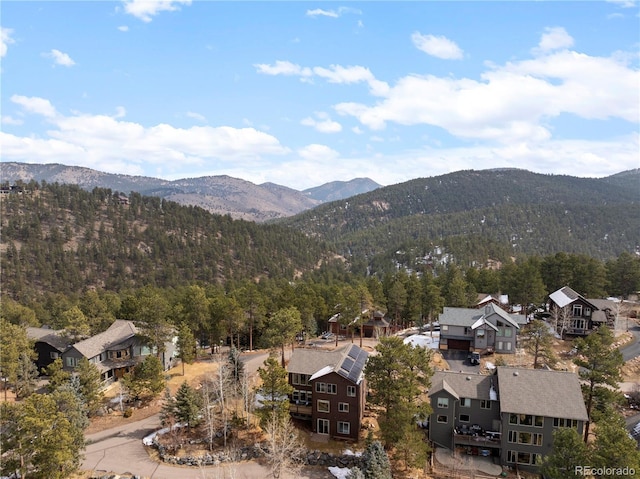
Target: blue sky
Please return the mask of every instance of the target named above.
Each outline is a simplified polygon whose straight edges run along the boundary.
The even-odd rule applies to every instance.
[[[222,2],[190,0],[53,2],[3,1],[1,7],[1,160],[80,165],[103,171],[172,179],[225,174],[259,184],[269,181],[301,190],[331,181],[368,177],[384,185],[466,169],[514,167],[542,173],[598,177],[640,167],[640,33],[639,4],[631,0],[572,2],[537,1],[469,2],[335,2],[331,1],[279,2]]]

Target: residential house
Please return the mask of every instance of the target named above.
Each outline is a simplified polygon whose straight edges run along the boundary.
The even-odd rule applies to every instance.
[[[445,307],[438,320],[440,325],[440,349],[446,350],[450,349],[481,352],[488,351],[503,353],[514,353],[516,348],[518,331],[526,322],[526,316],[508,313],[492,302],[488,302],[482,309]]]
[[[366,382],[364,378],[364,368],[369,354],[353,343],[332,351],[313,349],[296,349],[292,355],[288,365],[289,383],[294,389],[290,397],[290,412],[293,417],[310,421],[313,432],[334,438],[357,440],[363,419],[366,397]]]
[[[40,373],[45,369],[67,349],[72,341],[64,335],[62,331],[58,331],[47,327],[27,327],[26,330],[28,338],[34,341],[34,348],[37,353],[37,359],[35,360],[37,368]]]
[[[502,464],[527,471],[536,472],[542,458],[552,450],[553,431],[560,427],[574,427],[580,435],[588,418],[578,376],[571,372],[498,367],[496,373],[489,376],[445,371],[435,372],[429,394],[433,410],[429,426],[429,437],[435,444],[452,450],[457,449],[472,454],[491,456],[498,458]]]
[[[145,342],[139,334],[133,322],[124,320],[116,320],[106,331],[74,344],[62,353],[63,365],[66,370],[73,370],[82,358],[86,358],[99,368],[103,382],[109,382],[119,379],[147,356],[156,353]],[[175,347],[174,342],[166,343],[166,349],[161,358],[165,370],[171,368]]]
[[[385,318],[385,313],[376,310],[372,312],[368,320],[362,324],[363,332],[363,337],[374,338],[382,337],[388,335],[390,331],[390,324]],[[359,317],[354,319],[348,324],[340,323],[340,313],[332,316],[328,321],[328,331],[339,336],[346,336],[353,327],[356,335],[359,335],[358,327]],[[369,312],[366,310],[361,314],[365,315]]]
[[[500,294],[491,294],[479,293],[477,297],[478,300],[475,306],[478,309],[480,309],[487,305],[487,304],[492,303],[500,307],[506,311],[509,311],[510,308],[509,303],[509,299],[508,295]]]
[[[549,311],[551,315],[550,321],[552,321],[558,332],[574,336],[586,336],[596,328],[602,325],[614,326],[615,316],[613,312],[613,302],[605,300],[593,300],[587,299],[569,287],[566,286],[554,292],[549,297]]]

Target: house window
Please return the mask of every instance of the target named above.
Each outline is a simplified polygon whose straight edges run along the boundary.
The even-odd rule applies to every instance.
[[[508,452],[507,450],[507,462],[514,463],[516,462],[517,456],[516,452],[514,451],[509,450]]]
[[[520,414],[519,417],[519,424],[521,425],[525,425],[529,426],[533,424],[533,417],[532,415],[528,415]]]
[[[517,431],[511,430],[510,430],[508,434],[508,442],[511,443],[516,443],[517,441]]]
[[[459,418],[460,422],[464,422],[466,423],[470,422],[470,416],[467,414],[461,414]]]
[[[299,403],[306,403],[310,402],[312,397],[311,392],[302,390],[294,390],[292,394],[292,398],[294,402]]]
[[[480,405],[481,408],[484,409],[491,409],[491,401],[489,400],[481,400]]]
[[[498,350],[502,350],[503,348],[503,343],[502,341],[498,341],[497,344],[497,348]]]
[[[583,308],[583,306],[579,304],[574,304],[572,308],[572,315],[575,316],[582,316]]]
[[[482,329],[478,329],[477,332],[477,337],[484,337],[485,335],[485,331]]]
[[[338,421],[337,424],[337,430],[339,434],[350,434],[350,423],[348,422]]]
[[[520,432],[518,436],[518,443],[521,444],[532,444],[532,434],[528,432]]]
[[[544,419],[542,416],[534,416],[534,423],[535,427],[543,427]]]
[[[578,421],[574,419],[575,420],[560,418],[554,418],[554,427],[570,427],[577,428],[578,422]]]
[[[347,388],[347,396],[351,397],[355,397],[356,395],[356,387],[351,385],[348,385]]]
[[[51,353],[50,351],[50,358],[53,359],[57,359],[59,357],[59,353],[57,352],[52,351]]]
[[[532,444],[536,446],[542,446],[543,440],[543,435],[538,433],[534,433],[533,435]]]
[[[513,413],[511,413],[509,417],[509,424],[512,424],[517,425],[518,423],[518,415]]]
[[[442,331],[448,331],[448,325],[442,325],[441,328]]]
[[[505,328],[504,331],[504,336],[510,338],[508,337],[512,337],[512,329],[510,328]]]
[[[335,384],[327,384],[327,393],[330,394],[337,394],[337,385]]]
[[[338,411],[341,412],[345,413],[349,412],[349,403],[339,402],[338,405]]]
[[[329,427],[329,420],[325,419],[318,419],[317,422],[317,430],[318,434],[328,435],[330,430]]]
[[[530,464],[531,462],[531,453],[522,452],[518,452],[517,457],[517,461],[515,461],[519,464]]]
[[[583,319],[577,319],[573,321],[573,325],[574,329],[585,329],[585,320]]]
[[[437,402],[437,407],[440,408],[448,408],[449,400],[448,398],[440,397],[438,397]]]
[[[444,415],[438,415],[437,418],[437,422],[440,423],[446,424],[448,421],[448,416]]]
[[[66,365],[69,367],[75,367],[77,366],[79,362],[78,358],[72,357],[67,357],[66,360]]]
[[[327,391],[326,383],[317,382],[315,388],[316,392],[322,393],[326,393]]]
[[[463,407],[471,407],[471,399],[469,398],[461,398],[460,401],[460,406]]]
[[[584,316],[587,317],[591,317],[591,309],[587,307],[585,307],[584,312]]]
[[[468,335],[469,333],[469,329],[470,328],[466,327],[464,329],[464,335]]]
[[[512,343],[508,342],[506,342],[504,346],[506,347],[504,348],[506,351],[510,351],[512,348]]]
[[[317,411],[323,413],[329,413],[330,411],[330,402],[326,400],[318,400],[317,403]]]

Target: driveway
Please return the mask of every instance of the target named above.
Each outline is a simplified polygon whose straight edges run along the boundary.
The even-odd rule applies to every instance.
[[[449,365],[451,371],[467,372],[472,373],[479,373],[481,370],[480,365],[470,365],[467,360],[468,351],[456,350],[441,350],[442,355],[445,360]]]

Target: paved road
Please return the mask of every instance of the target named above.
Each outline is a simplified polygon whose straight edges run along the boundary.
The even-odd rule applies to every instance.
[[[623,356],[624,361],[628,361],[640,355],[640,326],[634,321],[629,323],[629,331],[633,333],[635,337],[635,341],[632,343],[620,349]]]
[[[260,479],[269,477],[269,469],[255,461],[249,461],[199,468],[172,466],[151,459],[141,440],[152,432],[161,428],[159,414],[148,418],[86,436],[88,444],[82,466],[83,470],[98,472],[128,473],[151,479]],[[242,359],[249,374],[254,374],[267,357],[267,352],[243,353]],[[298,475],[296,479],[322,479],[335,477],[326,469],[307,467]],[[286,358],[291,355],[290,347],[286,353]]]

